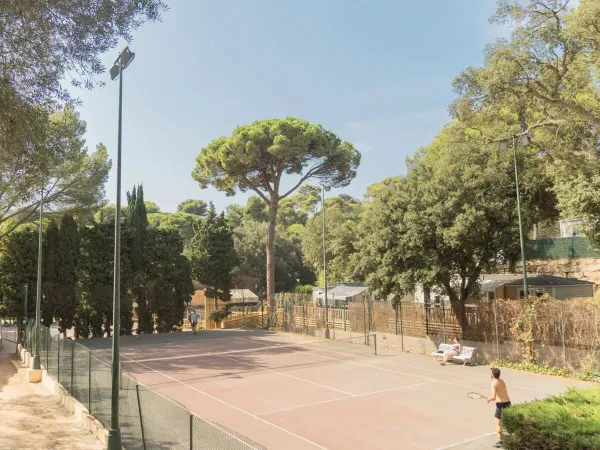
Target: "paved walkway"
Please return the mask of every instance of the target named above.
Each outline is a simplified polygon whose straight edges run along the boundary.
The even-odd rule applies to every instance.
[[[66,449],[99,450],[104,447],[69,414],[64,411],[56,398],[42,384],[30,384],[25,381],[26,369],[17,369],[10,354],[0,354],[0,449]],[[6,352],[10,343],[4,341],[4,348],[2,353]]]

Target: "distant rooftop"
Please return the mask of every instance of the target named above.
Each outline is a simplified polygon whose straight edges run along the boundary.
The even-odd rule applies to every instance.
[[[538,274],[527,278],[528,286],[562,286],[585,285],[593,285],[593,282],[571,278],[567,278],[550,275],[542,275]],[[507,281],[502,284],[504,286],[523,286],[523,278]]]

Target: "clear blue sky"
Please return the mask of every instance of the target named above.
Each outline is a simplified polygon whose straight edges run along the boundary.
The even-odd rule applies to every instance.
[[[495,7],[494,0],[380,0],[376,1],[356,0],[175,0],[161,23],[147,24],[135,33],[131,47],[137,57],[124,74],[123,192],[143,181],[146,199],[157,203],[163,211],[174,211],[178,203],[187,198],[201,198],[221,209],[232,202],[245,203],[246,195],[229,198],[214,189],[202,190],[190,176],[200,149],[213,139],[231,133],[236,126],[265,118],[295,116],[320,124],[355,144],[363,155],[357,178],[343,191],[360,199],[369,185],[389,176],[405,173],[405,159],[423,145],[427,145],[448,120],[447,107],[452,98],[451,81],[468,65],[482,65],[484,45],[507,32],[487,22]],[[107,145],[114,167],[107,188],[107,198],[112,204],[115,200],[118,82],[112,82],[106,74],[107,86],[93,91],[73,91],[82,100],[81,115],[87,122],[87,141],[91,149],[100,141]],[[108,69],[118,52],[117,48],[104,57]]]

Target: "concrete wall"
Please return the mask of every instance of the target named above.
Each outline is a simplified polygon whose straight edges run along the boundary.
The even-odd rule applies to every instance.
[[[555,298],[561,300],[572,298],[594,297],[594,285],[578,285],[576,286],[555,286]]]
[[[528,273],[549,274],[564,277],[580,279],[593,282],[598,285],[600,284],[600,258],[564,258],[552,260],[537,260],[527,261]],[[515,273],[521,273],[521,264],[516,264]]]

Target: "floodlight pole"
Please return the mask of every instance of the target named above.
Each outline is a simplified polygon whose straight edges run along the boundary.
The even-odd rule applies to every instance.
[[[136,55],[126,47],[119,56],[111,70],[111,77],[114,81],[117,75],[119,79],[118,136],[117,159],[117,186],[115,224],[114,265],[113,314],[111,382],[111,415],[110,428],[108,433],[107,450],[122,450],[119,420],[119,402],[120,356],[119,352],[120,338],[120,265],[121,231],[121,193],[122,115],[123,72]]]
[[[41,335],[40,331],[41,327],[41,294],[42,288],[41,284],[42,272],[43,244],[43,232],[42,228],[43,212],[43,200],[44,192],[42,186],[40,201],[40,209],[38,233],[38,255],[37,278],[36,303],[33,350],[33,354],[32,370],[41,370],[39,351],[40,351],[40,339]]]
[[[325,187],[326,186],[322,185],[322,230],[323,252],[323,262],[324,284],[325,315],[326,325],[325,334],[325,338],[328,339],[330,338],[329,324],[328,317],[328,308],[327,275],[327,266],[326,243],[326,232],[325,209]]]
[[[524,292],[524,299],[527,300],[529,294],[528,291],[527,268],[526,263],[526,258],[524,240],[523,225],[522,221],[520,201],[519,179],[518,170],[517,145],[517,134],[512,136],[514,162],[515,180],[516,189],[517,207],[519,227],[520,241],[522,265]],[[528,134],[526,133],[520,134],[525,136]]]

